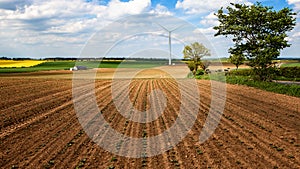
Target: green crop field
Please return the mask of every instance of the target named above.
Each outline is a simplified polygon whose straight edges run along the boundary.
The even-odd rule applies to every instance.
[[[75,62],[73,61],[48,61],[43,63],[32,67],[22,68],[0,68],[0,73],[14,73],[31,72],[39,71],[54,70],[60,70],[69,69],[69,68],[74,66],[75,64]]]
[[[101,61],[103,62],[97,61],[48,61],[32,67],[14,68],[0,68],[0,73],[12,73],[33,72],[38,71],[59,70],[68,70],[76,65],[86,66],[88,68],[152,68],[154,67],[166,65],[167,61],[123,61],[125,62],[119,61]]]
[[[296,62],[298,63],[286,63],[281,65],[281,67],[300,67],[300,62]]]
[[[76,65],[87,66],[85,67],[92,68],[152,68],[154,67],[166,65],[167,61],[122,61],[104,61],[100,62],[96,61],[88,61],[84,62],[76,62]]]

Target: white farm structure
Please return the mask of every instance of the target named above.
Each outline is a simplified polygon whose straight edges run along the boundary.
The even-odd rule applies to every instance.
[[[72,68],[70,68],[70,71],[74,71],[83,70],[87,70],[87,67],[83,66],[75,66]]]

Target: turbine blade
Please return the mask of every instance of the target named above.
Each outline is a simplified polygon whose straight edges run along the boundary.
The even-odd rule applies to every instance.
[[[170,32],[167,28],[156,22],[155,23],[168,32]]]
[[[172,32],[184,26],[184,25],[185,24],[181,25],[171,30],[170,32]]]

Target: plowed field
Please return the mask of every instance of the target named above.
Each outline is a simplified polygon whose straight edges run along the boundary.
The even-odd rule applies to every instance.
[[[203,144],[199,144],[199,137],[210,107],[211,97],[210,81],[198,81],[200,93],[200,106],[195,124],[186,137],[173,148],[162,154],[151,157],[132,158],[117,156],[105,150],[92,141],[85,132],[79,122],[75,112],[72,97],[72,80],[47,78],[33,78],[0,78],[0,168],[117,168],[278,168],[300,168],[300,98],[276,94],[238,85],[227,85],[226,106],[220,123],[212,136]],[[174,80],[166,78],[159,79],[135,79],[130,82],[130,99],[137,110],[144,111],[150,108],[148,96],[153,89],[161,89],[167,97],[167,105],[162,115],[152,122],[146,123],[139,123],[128,120],[119,114],[112,101],[111,90],[111,80],[96,80],[95,87],[98,106],[107,122],[117,131],[130,137],[145,138],[157,135],[171,127],[178,114],[180,99],[178,88]],[[122,90],[122,84],[125,80],[120,80],[120,90]],[[131,147],[124,147],[119,148],[124,150]]]

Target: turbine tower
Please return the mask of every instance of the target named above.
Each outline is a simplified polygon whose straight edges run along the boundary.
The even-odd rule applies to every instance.
[[[158,23],[157,23],[159,26],[169,33],[169,65],[172,65],[172,60],[171,62],[172,57],[171,44],[171,36],[172,32],[173,32],[183,26],[184,25],[181,25],[171,30],[170,30]]]

